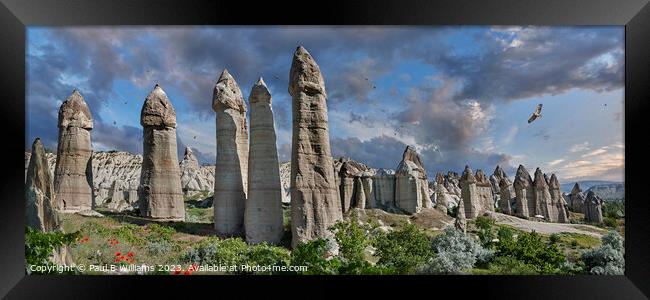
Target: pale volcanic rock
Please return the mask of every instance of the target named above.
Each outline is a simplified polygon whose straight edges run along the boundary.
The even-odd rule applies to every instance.
[[[248,158],[249,154],[248,133],[246,115],[246,106],[240,89],[235,80],[225,68],[214,87],[212,107],[216,114],[216,131],[217,149],[214,194],[214,225],[218,234],[222,236],[231,236],[243,234],[245,207],[248,189]]]
[[[179,165],[181,173],[181,185],[183,193],[185,197],[190,197],[202,192],[208,191],[212,191],[214,187],[214,166],[200,166],[198,160],[194,154],[190,147],[186,147],[183,160],[182,159]]]
[[[464,207],[464,201],[460,200],[458,205],[457,216],[455,220],[454,226],[459,230],[460,230],[464,233],[466,233],[466,227],[467,227],[465,211],[466,211]]]
[[[482,205],[481,213],[485,211],[495,211],[495,202],[492,190],[492,186],[488,178],[481,169],[477,169],[476,176],[475,174],[476,181],[476,185],[479,201]]]
[[[519,165],[518,167],[513,185],[515,191],[516,201],[515,207],[516,209],[515,213],[517,216],[527,218],[535,215],[536,211],[535,199],[533,183],[532,179],[530,175],[523,165]]]
[[[546,177],[540,168],[536,168],[534,175],[534,180],[533,184],[535,192],[536,214],[541,215],[548,221],[553,222],[557,222],[557,217],[558,215],[557,208],[553,205]]]
[[[360,177],[362,172],[366,171],[370,168],[349,158],[341,157],[339,159],[335,160],[333,165],[337,183],[339,189],[342,212],[345,213],[354,207],[357,207],[356,200],[356,196],[359,192],[358,187],[355,186],[356,178]]]
[[[586,197],[583,207],[583,212],[585,216],[585,221],[591,223],[603,224],[602,208],[603,200],[593,191],[588,191]]]
[[[435,179],[434,185],[435,197],[436,203],[435,208],[441,211],[446,214],[448,211],[449,207],[450,198],[448,190],[444,187],[444,177],[441,173],[437,173]]]
[[[461,201],[463,202],[464,210],[464,217],[468,219],[473,219],[479,216],[484,209],[483,204],[480,199],[478,193],[477,185],[477,181],[473,174],[473,171],[468,167],[470,166],[465,166],[465,168],[460,179],[461,193]],[[462,212],[459,208],[459,214]]]
[[[282,202],[285,203],[290,203],[291,201],[290,185],[291,179],[290,181],[291,175],[291,163],[290,161],[288,162],[280,163],[279,168],[280,178],[282,189]]]
[[[549,180],[549,190],[551,197],[552,205],[554,205],[557,212],[557,221],[555,222],[562,223],[568,223],[569,221],[568,215],[566,209],[566,205],[567,205],[561,192],[561,186],[555,174],[552,174]]]
[[[498,202],[498,206],[503,214],[513,215],[513,211],[511,205],[512,200],[515,196],[514,191],[512,185],[506,177],[500,179],[499,186],[500,192],[499,190],[500,196]]]
[[[364,188],[363,181],[361,177],[355,177],[354,181],[355,193],[355,208],[360,209],[365,209],[366,207],[366,192]]]
[[[63,212],[73,212],[93,208],[93,201],[92,149],[90,135],[93,125],[93,119],[82,95],[75,89],[72,94],[62,103],[58,115],[58,124],[59,130],[56,165],[54,173],[54,191],[57,197],[53,207]]]
[[[327,106],[327,96],[324,82],[320,69],[310,54],[300,45],[294,54],[289,77],[289,93],[292,97],[292,115],[293,131],[292,135],[291,204],[292,215],[291,222],[293,238],[292,245],[317,238],[330,236],[329,227],[342,218],[342,210],[335,179],[329,136]]]
[[[155,87],[146,98],[141,111],[141,124],[143,128],[143,157],[140,184],[138,189],[140,214],[144,217],[148,218],[172,221],[185,221],[185,211],[180,178],[180,173],[177,150],[176,131],[176,114],[170,101],[166,94],[157,83]]]
[[[378,169],[370,178],[372,181],[372,186],[371,203],[374,203],[374,207],[370,208],[380,208],[386,210],[391,209],[396,207],[395,200],[395,171],[390,169]]]
[[[265,242],[273,244],[280,243],[283,233],[282,189],[280,179],[278,157],[276,145],[276,137],[272,107],[271,94],[261,77],[258,82],[253,86],[249,97],[250,109],[250,146],[248,160],[248,191],[245,208],[244,225],[246,236],[246,241],[250,243],[258,243]]]
[[[36,138],[32,146],[32,156],[28,165],[28,169],[26,178],[25,197],[25,206],[26,210],[25,215],[25,224],[33,229],[45,232],[56,230],[60,228],[60,220],[58,214],[53,208],[53,204],[55,197],[51,174],[48,168],[48,163],[43,146],[39,138]]]
[[[120,180],[128,184],[128,188],[129,196],[128,201],[137,207],[137,191],[140,181],[142,162],[142,156],[120,151],[113,152],[97,152],[93,153],[93,180],[95,196],[95,203],[98,207],[104,205],[106,201],[110,199],[111,190],[116,180]]]
[[[107,205],[107,208],[113,211],[120,212],[132,210],[134,209],[134,206],[137,201],[137,190],[136,188],[135,198],[130,183],[119,179],[114,181],[109,194],[110,201]]]
[[[569,205],[571,209],[575,212],[582,212],[583,210],[584,202],[586,198],[582,190],[577,182],[576,182],[573,187],[570,193],[569,197],[570,201]]]
[[[413,147],[407,146],[403,154],[402,160],[399,164],[396,171],[395,203],[398,208],[410,214],[418,213],[423,207],[428,208],[432,207],[431,201],[429,197],[428,184],[426,173],[419,156]]]

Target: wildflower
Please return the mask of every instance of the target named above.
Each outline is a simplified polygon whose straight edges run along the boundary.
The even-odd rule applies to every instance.
[[[134,253],[130,251],[128,253],[127,251],[127,256],[132,257],[134,256]]]
[[[188,269],[187,271],[183,272],[184,275],[191,275],[191,273]]]
[[[115,256],[120,256],[121,254],[121,252],[115,252]]]
[[[180,274],[182,270],[180,269],[182,268],[176,268],[174,272],[174,275],[176,275]]]

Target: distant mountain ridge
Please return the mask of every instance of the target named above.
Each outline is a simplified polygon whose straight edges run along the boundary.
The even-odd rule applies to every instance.
[[[599,196],[605,200],[615,200],[624,199],[625,195],[624,183],[620,182],[609,181],[593,180],[589,180],[585,181],[579,181],[577,182],[582,190],[586,193],[591,190],[595,192]],[[565,193],[570,193],[573,187],[576,182],[571,182],[562,184],[561,185],[561,191]]]

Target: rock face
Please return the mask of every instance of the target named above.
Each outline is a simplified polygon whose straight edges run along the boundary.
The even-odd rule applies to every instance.
[[[127,182],[118,179],[114,181],[109,193],[110,201],[107,205],[107,208],[114,211],[120,212],[134,209],[134,207],[137,207],[137,186],[132,186]]]
[[[147,97],[141,111],[141,123],[144,132],[143,145],[143,157],[140,184],[138,189],[140,214],[144,217],[172,221],[184,221],[185,213],[180,177],[180,172],[178,160],[176,136],[176,116],[173,106],[162,88],[157,83],[154,89]]]
[[[362,185],[357,186],[355,185],[358,177],[360,177],[362,172],[366,171],[370,168],[362,164],[348,158],[342,157],[334,161],[335,180],[336,180],[339,190],[339,195],[341,203],[342,211],[344,213],[348,211],[352,208],[358,206],[356,202],[357,194],[361,193]],[[364,201],[365,199],[365,192],[364,194]]]
[[[427,176],[421,160],[419,156],[413,147],[407,146],[403,154],[402,160],[399,164],[396,171],[396,179],[395,202],[396,206],[406,212],[411,214],[420,212],[422,208],[431,208],[432,204],[429,196]]]
[[[477,181],[473,174],[473,171],[467,165],[460,179],[461,193],[461,200],[463,203],[465,215],[465,218],[470,219],[476,218],[481,212],[484,208],[478,195],[477,184],[476,186]],[[458,213],[461,213],[460,209]]]
[[[540,168],[536,168],[534,175],[534,180],[533,184],[535,193],[536,213],[538,215],[542,215],[548,221],[553,222],[557,222],[557,217],[558,215],[557,208],[552,202],[547,179],[545,175]]]
[[[555,174],[552,174],[549,180],[549,190],[552,202],[552,203],[557,211],[557,217],[556,222],[563,223],[568,223],[569,221],[568,215],[566,209],[566,205],[567,205],[561,192],[561,186]]]
[[[300,46],[294,54],[289,77],[289,93],[292,97],[292,118],[293,128],[292,139],[291,186],[292,216],[291,221],[293,238],[292,245],[294,246],[301,242],[331,235],[327,229],[337,221],[342,219],[342,210],[334,175],[329,136],[327,106],[327,97],[324,81],[318,66],[307,50]]]
[[[214,189],[214,167],[200,167],[198,160],[189,146],[185,148],[184,156],[179,165],[181,173],[181,185],[183,193],[185,197],[191,197],[199,193]]]
[[[247,243],[258,243],[265,242],[273,244],[280,243],[283,233],[282,188],[281,186],[273,114],[271,104],[271,95],[261,77],[253,87],[249,96],[251,124],[250,135],[250,151],[248,159],[248,191],[245,208],[244,225]]]
[[[495,211],[495,202],[492,190],[492,186],[489,180],[482,170],[478,169],[475,176],[476,180],[476,185],[477,193],[479,201],[482,205],[481,213],[485,211]]]
[[[512,186],[507,177],[500,179],[499,185],[500,191],[500,195],[498,205],[502,213],[510,215],[513,215],[513,211],[511,205],[511,201],[514,196],[514,192]]]
[[[585,199],[585,197],[578,183],[575,183],[575,184],[569,196],[570,202],[569,204],[571,209],[575,212],[582,212]]]
[[[451,201],[448,190],[444,187],[444,177],[441,173],[437,173],[435,179],[435,186],[434,186],[436,205],[435,203],[435,208],[446,214],[448,213],[449,205]]]
[[[56,165],[54,173],[54,191],[57,196],[54,204],[55,208],[63,212],[74,212],[82,210],[92,209],[93,205],[92,160],[91,161],[92,151],[90,137],[90,131],[93,127],[93,118],[82,96],[76,89],[72,94],[64,101],[59,110],[58,117],[58,124],[59,130]]]
[[[231,236],[243,233],[244,217],[248,186],[248,157],[249,153],[248,142],[248,133],[246,117],[246,106],[240,89],[235,80],[228,71],[224,69],[214,88],[212,107],[216,113],[217,149],[214,194],[214,222],[217,233],[222,236]]]
[[[584,201],[583,212],[585,216],[585,221],[591,223],[595,223],[599,224],[603,223],[602,208],[602,204],[603,200],[596,194],[592,191],[589,191],[586,196],[586,200]]]
[[[28,167],[26,179],[25,196],[26,206],[26,225],[40,231],[47,232],[59,229],[60,225],[59,216],[53,208],[53,204],[55,197],[52,179],[44,149],[39,138],[36,138],[32,146],[32,155]]]
[[[523,165],[519,165],[518,167],[513,185],[515,191],[516,199],[516,207],[515,214],[520,217],[527,218],[535,215],[536,211],[535,198],[532,179],[530,175]]]
[[[458,213],[454,224],[456,228],[460,230],[464,233],[466,233],[466,221],[465,214],[464,201],[459,201],[458,208]]]
[[[380,208],[386,210],[397,207],[395,205],[395,171],[388,169],[378,169],[375,174],[370,177],[372,181],[372,193],[370,197],[371,208]]]

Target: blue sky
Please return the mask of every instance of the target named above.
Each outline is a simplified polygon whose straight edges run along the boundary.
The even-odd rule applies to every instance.
[[[624,164],[624,82],[624,27],[485,27],[481,26],[423,27],[352,26],[254,27],[222,26],[136,27],[29,27],[27,34],[27,118],[25,148],[38,136],[48,147],[55,148],[57,135],[56,121],[59,104],[77,87],[85,98],[96,122],[91,136],[94,150],[120,150],[140,154],[142,150],[142,131],[139,123],[140,105],[156,83],[161,84],[176,108],[179,152],[186,146],[192,147],[202,163],[214,163],[216,153],[215,114],[211,109],[212,88],[224,67],[237,79],[246,100],[254,82],[262,75],[272,93],[280,161],[290,160],[291,126],[291,99],[287,91],[289,70],[293,53],[297,45],[304,45],[321,66],[327,90],[332,151],[334,156],[347,156],[374,167],[395,168],[406,145],[413,145],[421,154],[430,177],[437,172],[460,171],[466,165],[491,173],[498,163],[512,176],[516,167],[522,163],[532,172],[537,166],[565,181],[593,179],[622,181]],[[529,125],[526,121],[539,102],[543,104],[542,118]]]

